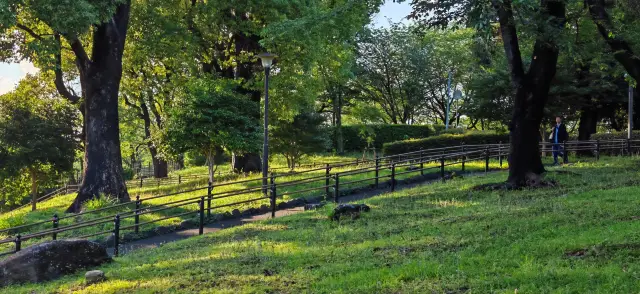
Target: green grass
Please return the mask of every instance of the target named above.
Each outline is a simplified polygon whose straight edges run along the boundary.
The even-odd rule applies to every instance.
[[[37,212],[31,212],[28,208],[0,216],[0,229],[12,227],[19,225],[49,220],[56,214],[61,217],[66,215],[64,212],[75,195],[66,195],[41,203]],[[187,182],[180,185],[129,189],[132,200],[138,194],[143,201],[143,207],[163,205],[170,202],[206,196],[206,189],[145,201],[144,199],[152,196],[181,191],[195,187],[203,187],[204,183]],[[170,226],[180,224],[183,220],[195,218],[198,207],[197,203],[171,208],[157,212],[140,215],[140,222],[144,223],[179,214],[189,212],[193,213],[179,217],[171,218],[140,226],[140,231],[151,230],[159,226]],[[293,192],[325,186],[324,180],[307,183],[302,183],[291,186],[278,188],[278,203],[288,201],[296,198],[325,196],[325,190],[321,189],[299,193]],[[106,233],[92,238],[102,240],[111,234],[106,231],[113,230],[113,222],[106,219],[105,223],[83,228],[67,231],[58,234],[58,238],[70,238],[83,236],[103,231]],[[72,224],[125,213],[130,213],[134,207],[133,202],[131,205],[61,220],[60,227]],[[241,179],[254,179],[252,182],[228,185],[214,188],[214,193],[222,193],[249,188],[258,188],[261,184],[261,175],[253,174]],[[374,172],[340,177],[341,191],[366,186],[372,184],[373,180],[352,184],[346,183],[374,177]],[[251,193],[220,199],[213,199],[212,207],[229,204],[263,197],[261,191],[256,191]],[[263,205],[269,205],[268,198],[253,202],[212,209],[212,213],[227,213],[235,209],[243,210],[250,208],[257,208]],[[281,183],[325,175],[324,169],[303,174],[294,174],[278,178],[275,183]],[[18,233],[24,235],[52,228],[50,222],[40,225],[13,232],[11,237]],[[479,171],[484,169],[484,162],[478,161],[466,164],[467,171]],[[24,247],[50,239],[51,235],[43,238],[29,239],[22,242]],[[108,206],[111,202],[105,201],[98,201],[91,206],[85,209],[89,210]],[[121,226],[126,227],[134,224],[134,217],[122,218]],[[13,243],[0,244],[0,252],[13,251]],[[397,175],[397,179],[419,176],[419,172],[415,171],[408,174]],[[354,170],[353,166],[339,168],[333,168],[332,173]],[[325,157],[324,162],[343,161],[349,158]],[[388,169],[380,171],[380,176],[389,176],[392,172]],[[491,168],[496,168],[500,165],[495,160],[491,162]],[[397,168],[398,173],[404,172],[407,168]],[[437,163],[431,163],[424,166],[437,166]],[[0,239],[5,239],[8,235],[0,235]],[[438,168],[426,172],[438,172]],[[459,169],[459,167],[448,167],[447,169]],[[127,233],[133,231],[130,229],[122,232]]]
[[[109,281],[86,287],[81,272],[53,282],[4,288],[4,293],[341,293],[636,293],[640,287],[640,226],[637,208],[640,204],[640,173],[636,168],[640,162],[638,158],[608,158],[597,163],[580,163],[560,169],[575,173],[549,173],[547,177],[558,181],[559,187],[517,191],[472,191],[474,185],[503,181],[507,175],[503,172],[427,185],[378,196],[364,201],[373,208],[359,219],[333,222],[326,219],[331,208],[238,227],[165,245],[157,249],[133,252],[101,267]]]

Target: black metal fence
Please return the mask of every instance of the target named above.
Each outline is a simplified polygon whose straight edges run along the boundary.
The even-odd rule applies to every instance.
[[[127,230],[138,233],[141,226],[152,224],[168,219],[179,218],[191,215],[196,216],[201,235],[205,224],[205,215],[210,218],[212,210],[268,200],[270,213],[274,218],[278,208],[277,199],[286,196],[308,193],[338,202],[344,189],[366,186],[378,188],[383,184],[392,191],[396,189],[398,179],[412,174],[421,176],[430,171],[443,181],[447,180],[445,169],[451,166],[459,166],[464,173],[469,162],[484,162],[484,172],[488,172],[491,159],[497,160],[500,168],[508,156],[509,144],[488,144],[486,145],[465,145],[424,150],[367,160],[359,160],[326,165],[294,174],[298,176],[313,172],[322,174],[279,183],[278,179],[287,175],[271,175],[266,186],[262,186],[262,178],[216,184],[210,183],[206,186],[142,199],[138,196],[135,201],[64,216],[54,215],[51,219],[0,230],[0,234],[9,234],[7,238],[0,240],[0,245],[14,243],[14,249],[0,254],[5,255],[20,251],[25,241],[32,240],[32,244],[41,241],[56,240],[61,233],[94,226],[96,230],[84,235],[68,237],[83,238],[112,235],[114,242],[114,255],[118,255],[122,232]],[[597,160],[603,152],[618,155],[630,155],[640,147],[637,140],[612,140],[608,141],[583,141],[567,142],[562,144],[563,154],[566,160],[570,152],[591,152]],[[148,201],[201,191],[200,195],[153,205],[144,206]],[[176,208],[186,208],[184,212],[168,215],[141,222],[140,217]],[[255,186],[215,193],[216,188],[225,186],[253,182]],[[245,194],[250,199],[239,199],[230,203],[224,203],[218,200],[237,197]],[[128,208],[128,211],[102,216],[100,214],[110,210]],[[542,144],[541,151],[546,152],[552,151],[552,144]],[[59,221],[69,219],[72,223],[62,226]],[[89,220],[81,220],[90,214],[99,216]],[[196,204],[197,210],[187,210],[186,206]],[[134,219],[129,225],[122,223],[128,219]],[[336,171],[341,168],[352,168],[344,171]],[[48,224],[50,228],[40,229]],[[313,187],[304,186],[314,183]],[[260,195],[253,197],[251,193]]]

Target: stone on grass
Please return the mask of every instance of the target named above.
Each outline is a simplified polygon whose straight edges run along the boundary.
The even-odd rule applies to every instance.
[[[85,273],[85,279],[87,284],[93,284],[101,282],[106,280],[106,277],[103,271],[99,270],[93,270]]]
[[[57,240],[30,246],[0,262],[0,286],[6,286],[12,284],[18,284],[30,282],[35,283],[56,279],[64,275],[73,273],[81,269],[100,265],[111,260],[104,246],[98,243],[86,240]]]
[[[370,212],[370,207],[365,204],[340,204],[335,208],[331,217],[332,220],[337,221],[346,216],[350,217],[351,219],[355,219],[359,218],[361,212]]]

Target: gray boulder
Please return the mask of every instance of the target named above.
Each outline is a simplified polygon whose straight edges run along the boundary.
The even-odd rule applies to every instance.
[[[86,273],[85,274],[85,279],[87,284],[93,284],[101,282],[106,280],[106,277],[103,271],[99,270],[93,270]]]
[[[35,283],[55,279],[64,275],[73,273],[81,269],[100,265],[111,260],[106,250],[106,248],[98,243],[86,240],[57,240],[30,246],[0,262],[0,286],[6,286],[12,284],[18,284],[30,282]]]
[[[337,221],[344,217],[349,217],[352,219],[356,219],[360,217],[361,212],[370,212],[370,207],[365,204],[339,204],[334,210],[331,217],[332,220]]]

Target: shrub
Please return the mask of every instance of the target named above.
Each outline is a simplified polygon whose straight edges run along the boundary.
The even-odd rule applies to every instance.
[[[509,139],[508,133],[498,133],[490,131],[486,131],[484,132],[469,132],[462,134],[445,134],[423,139],[416,139],[406,140],[389,143],[384,144],[383,151],[385,156],[400,154],[409,152],[435,148],[454,146],[458,146],[463,143],[466,145],[489,144],[501,143],[507,143]]]
[[[621,132],[601,133],[592,134],[591,136],[591,140],[599,140],[603,141],[608,140],[623,139],[627,139],[628,133],[625,131]],[[632,139],[636,139],[640,138],[640,131],[632,131]]]
[[[367,127],[372,129],[375,135],[375,139],[372,145],[377,149],[382,148],[383,144],[407,139],[414,139],[425,138],[433,135],[434,131],[430,125],[369,125]],[[361,131],[364,126],[360,125],[348,125],[342,127],[344,147],[345,151],[363,151],[367,146],[366,138],[360,135]],[[335,128],[331,127],[333,148],[336,148],[336,135]]]

